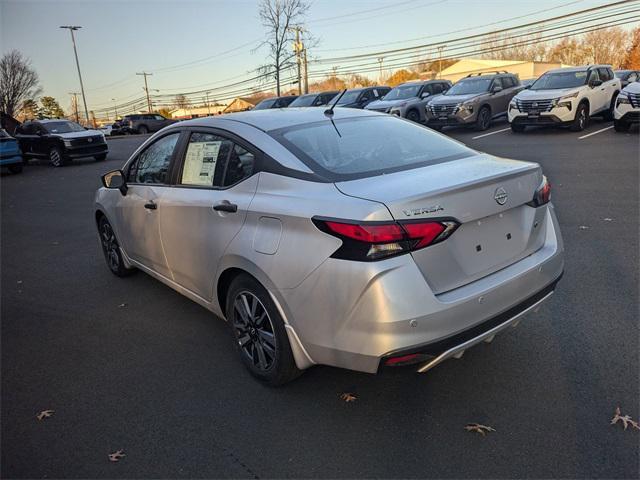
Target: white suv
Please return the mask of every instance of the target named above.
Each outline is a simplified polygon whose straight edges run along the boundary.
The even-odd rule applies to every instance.
[[[544,74],[527,89],[517,94],[510,103],[508,111],[508,119],[514,132],[523,132],[528,125],[569,125],[572,131],[581,131],[585,129],[591,116],[601,115],[607,120],[613,119],[615,100],[621,88],[621,81],[614,76],[611,65],[589,65],[580,67],[550,70]]]
[[[627,132],[632,123],[640,123],[640,82],[636,81],[629,84],[621,91],[617,98],[614,113],[614,127],[617,132]]]

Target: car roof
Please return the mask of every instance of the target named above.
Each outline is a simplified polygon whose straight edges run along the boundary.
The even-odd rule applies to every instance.
[[[595,64],[591,65],[588,65],[572,67],[568,67],[549,70],[545,73],[571,72],[585,72],[593,68],[611,68],[611,65],[603,64]]]
[[[33,122],[45,123],[58,122],[63,121],[67,121],[71,122],[73,121],[63,118],[58,118],[56,119],[43,119],[33,120]]]
[[[329,121],[330,117],[324,114],[325,109],[314,107],[286,108],[239,112],[221,115],[213,117],[205,117],[183,121],[175,125],[180,127],[189,126],[224,128],[232,122],[244,123],[266,132],[282,128],[323,121]],[[337,107],[334,111],[333,119],[338,120],[348,118],[354,118],[384,116],[384,114],[372,111]]]
[[[414,80],[405,82],[398,85],[396,86],[417,85],[424,85],[432,83],[436,83],[447,82],[447,80],[437,79],[434,79],[430,80]],[[371,87],[374,88],[376,87]]]

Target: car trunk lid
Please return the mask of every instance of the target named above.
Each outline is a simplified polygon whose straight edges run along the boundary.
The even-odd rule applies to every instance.
[[[335,183],[345,195],[377,201],[385,204],[396,221],[407,221],[438,219],[455,219],[461,225],[447,241],[412,252],[412,256],[436,295],[459,287],[490,274],[515,262],[539,249],[544,241],[543,209],[536,209],[528,206],[542,180],[541,170],[538,164],[503,159],[483,154],[471,157],[385,175]]]

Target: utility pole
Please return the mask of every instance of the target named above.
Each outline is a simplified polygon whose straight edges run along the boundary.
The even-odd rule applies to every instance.
[[[117,120],[118,115],[117,108],[116,99],[114,98],[110,99],[114,102],[114,109],[115,113],[114,120]]]
[[[59,26],[63,29],[67,29],[70,31],[74,52],[77,69],[79,77],[80,84],[83,101],[85,111],[85,115],[87,123],[89,123],[89,115],[86,100],[81,74],[78,57],[74,34],[74,31],[79,30],[82,26]]]
[[[439,56],[439,67],[438,78],[441,79],[442,79],[441,72],[442,74],[442,53],[446,45],[442,45],[437,47],[438,48]]]
[[[303,30],[301,26],[294,26],[289,29],[295,32],[295,38],[294,51],[296,56],[297,70],[298,89],[300,96],[303,92],[302,81],[302,54],[304,47],[300,35]]]
[[[209,97],[209,93],[207,90],[206,94],[206,98],[207,106],[208,116],[212,115],[211,114],[210,109]]]
[[[152,111],[152,107],[149,92],[147,80],[147,76],[149,76],[153,75],[152,73],[148,73],[144,71],[140,73],[136,73],[136,75],[143,76],[145,85],[144,89],[146,93],[147,104],[148,108],[148,112],[151,113]]]
[[[384,57],[378,57],[377,60],[379,63],[379,84],[382,84],[383,82],[383,63]]]
[[[305,48],[303,52],[304,72],[304,93],[307,94],[309,93],[308,84],[308,72],[307,53],[307,49]]]
[[[332,79],[333,77],[333,88],[334,90],[337,89],[337,71],[338,67],[337,66],[333,66],[332,68],[333,74]]]
[[[79,119],[78,102],[77,96],[80,94],[76,92],[68,92],[70,93],[68,94],[72,96],[72,102],[73,108],[75,115],[76,123],[79,123]]]

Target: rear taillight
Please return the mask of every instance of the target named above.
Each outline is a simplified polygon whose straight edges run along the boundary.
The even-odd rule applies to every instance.
[[[342,245],[331,257],[337,258],[361,261],[372,261],[424,248],[444,240],[450,236],[460,224],[452,220],[394,222],[354,222],[346,220],[341,220],[314,218],[313,222],[322,231],[339,238],[343,241]]]
[[[543,205],[549,202],[551,197],[551,185],[546,176],[543,176],[543,181],[535,192],[533,200],[526,204],[534,207],[538,207]]]

